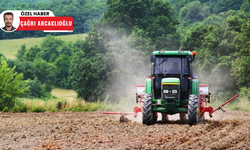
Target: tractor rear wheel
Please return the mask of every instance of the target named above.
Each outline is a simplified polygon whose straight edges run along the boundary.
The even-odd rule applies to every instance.
[[[198,97],[195,95],[191,95],[189,96],[188,109],[188,124],[191,126],[198,123],[199,122],[198,118],[199,119],[197,111],[198,111]]]
[[[152,98],[151,94],[146,94],[143,96],[142,105],[142,120],[143,124],[150,125],[153,123],[154,119],[153,120],[153,115],[151,115],[151,108]]]

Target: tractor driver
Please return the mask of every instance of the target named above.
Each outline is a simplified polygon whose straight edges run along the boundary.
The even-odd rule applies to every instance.
[[[179,68],[179,64],[176,62],[174,62],[172,66],[172,69],[170,70],[169,71],[170,74],[180,74],[180,70],[177,68]]]

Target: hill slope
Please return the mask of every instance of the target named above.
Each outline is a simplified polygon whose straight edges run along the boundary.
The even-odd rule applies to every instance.
[[[20,49],[21,45],[25,44],[27,49],[28,49],[33,46],[38,45],[42,42],[45,37],[40,37],[42,38],[26,38],[20,39],[4,40],[0,40],[0,45],[1,45],[0,49],[0,53],[4,54],[8,59],[16,59],[15,55],[16,55],[18,50]],[[74,42],[79,39],[80,40],[85,40],[87,34],[72,34],[74,35],[70,35],[56,36],[56,38],[59,38],[67,42]]]

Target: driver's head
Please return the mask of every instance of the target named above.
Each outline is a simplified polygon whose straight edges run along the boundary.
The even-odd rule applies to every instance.
[[[13,13],[9,12],[6,12],[4,15],[4,20],[6,28],[7,27],[11,27],[13,22]]]
[[[178,69],[178,64],[179,63],[175,62],[173,64],[173,69]]]

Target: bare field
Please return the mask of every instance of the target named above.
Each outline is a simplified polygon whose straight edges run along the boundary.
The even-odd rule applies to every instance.
[[[1,122],[0,123],[0,149],[20,149],[41,150],[45,149],[49,150],[60,149],[112,149],[116,150],[121,149],[216,149],[250,149],[250,113],[234,112],[223,114],[219,112],[215,114],[215,118],[206,120],[205,122],[191,127],[186,124],[182,124],[177,120],[162,124],[159,120],[158,124],[147,126],[135,121],[131,121],[124,123],[119,123],[119,116],[103,115],[101,111],[95,112],[66,112],[44,113],[0,113]]]

